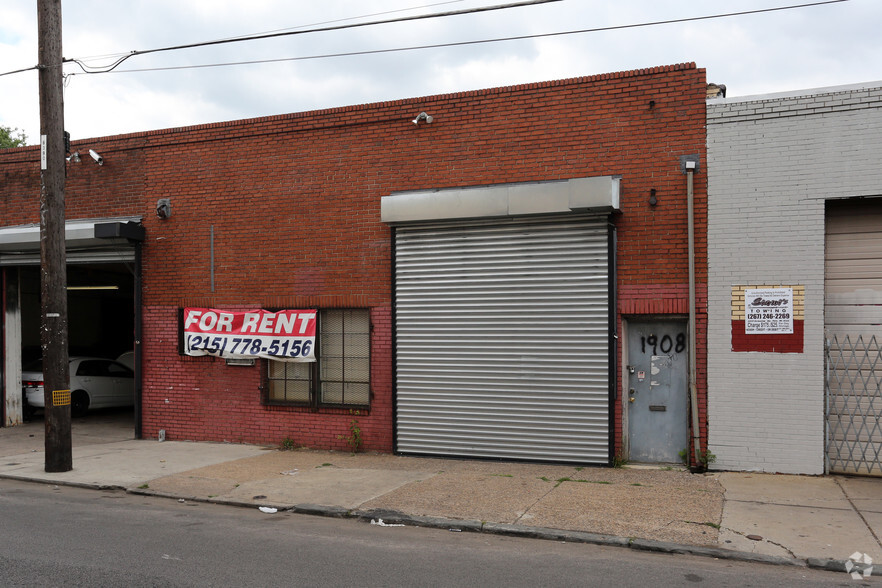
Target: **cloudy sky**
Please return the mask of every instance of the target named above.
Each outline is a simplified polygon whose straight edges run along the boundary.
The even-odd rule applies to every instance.
[[[708,81],[727,84],[729,97],[878,81],[882,79],[882,0],[857,0],[764,13],[511,41],[362,55],[303,59],[309,57],[633,25],[811,3],[811,0],[563,0],[539,5],[487,12],[132,56],[110,73],[87,74],[73,62],[66,65],[65,128],[77,139],[294,112],[690,62],[706,69]],[[336,26],[511,3],[517,0],[156,0],[63,0],[63,55],[98,69],[113,63],[113,55],[274,31]],[[33,66],[37,61],[36,1],[3,0],[0,9],[0,73]],[[38,84],[36,71],[0,77],[0,125],[23,129],[32,145],[39,136]],[[275,59],[286,61],[187,69],[164,68]]]

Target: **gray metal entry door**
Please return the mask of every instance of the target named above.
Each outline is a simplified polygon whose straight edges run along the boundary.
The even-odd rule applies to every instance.
[[[686,323],[682,321],[654,321],[650,322],[628,322],[628,349],[627,390],[629,455],[630,461],[652,463],[673,463],[681,461],[680,452],[687,448],[688,438],[688,348]]]

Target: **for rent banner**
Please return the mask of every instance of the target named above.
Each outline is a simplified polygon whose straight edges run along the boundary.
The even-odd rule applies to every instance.
[[[284,310],[276,312],[261,310],[239,312],[202,308],[185,308],[183,317],[184,343],[185,354],[193,356],[211,355],[224,358],[252,358],[259,357],[283,361],[306,362],[315,361],[316,310]]]

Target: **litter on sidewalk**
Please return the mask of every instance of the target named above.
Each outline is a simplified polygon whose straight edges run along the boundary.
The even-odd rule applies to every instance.
[[[371,525],[373,525],[385,527],[402,527],[406,525],[402,524],[388,524],[383,521],[381,517],[377,519],[371,519]]]

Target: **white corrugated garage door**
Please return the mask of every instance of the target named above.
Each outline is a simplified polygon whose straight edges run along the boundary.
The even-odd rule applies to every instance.
[[[882,198],[831,202],[827,204],[825,265],[825,323],[827,362],[827,446],[828,468],[831,472],[882,475],[882,331]]]
[[[397,451],[407,453],[601,463],[609,460],[609,231],[605,217],[573,217],[403,226],[396,229],[395,273],[397,376]]]

